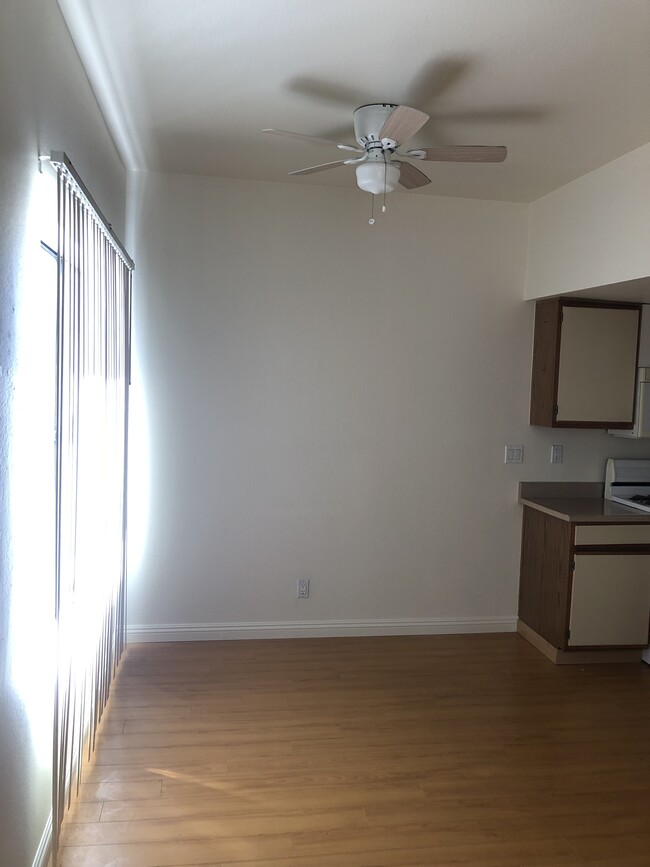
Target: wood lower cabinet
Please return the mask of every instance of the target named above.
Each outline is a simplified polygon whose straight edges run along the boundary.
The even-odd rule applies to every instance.
[[[587,554],[576,553],[572,573],[568,642],[568,647],[617,646],[645,646],[648,642],[648,623],[650,607],[650,553],[628,554],[605,553]]]
[[[650,525],[639,524],[587,525],[575,524],[529,507],[524,507],[519,602],[520,632],[556,661],[589,661],[588,654],[596,661],[595,652],[641,648],[648,644],[650,631]]]

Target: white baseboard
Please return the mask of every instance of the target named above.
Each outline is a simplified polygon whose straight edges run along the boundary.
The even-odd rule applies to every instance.
[[[184,641],[324,637],[456,634],[475,633],[516,632],[517,616],[507,617],[367,620],[313,621],[208,623],[198,624],[162,624],[144,625],[132,624],[127,627],[127,638],[130,643]]]
[[[50,863],[50,858],[52,843],[52,813],[50,812],[35,856],[33,862],[32,867],[47,867]]]

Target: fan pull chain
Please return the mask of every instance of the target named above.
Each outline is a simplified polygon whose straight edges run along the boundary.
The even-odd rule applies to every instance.
[[[369,225],[374,225],[375,223],[374,212],[374,194],[371,194],[371,215],[369,221],[368,220]]]
[[[386,198],[386,193],[387,171],[387,163],[386,158],[384,153],[384,180],[383,197],[381,210],[382,214],[386,212],[386,206],[385,202]]]

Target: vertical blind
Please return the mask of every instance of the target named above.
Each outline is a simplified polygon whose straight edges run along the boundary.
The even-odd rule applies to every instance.
[[[52,154],[51,161],[58,175],[58,228],[56,524],[55,608],[58,642],[53,751],[53,847],[55,860],[62,818],[80,778],[83,755],[94,747],[95,734],[125,642],[127,429],[130,352],[131,291],[133,263],[118,242],[65,154]]]

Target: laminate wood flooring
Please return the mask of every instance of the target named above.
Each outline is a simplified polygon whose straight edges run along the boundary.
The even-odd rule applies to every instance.
[[[451,865],[490,867],[595,865],[617,867],[650,866],[650,667],[644,664],[555,666],[517,634],[136,644],[126,650],[99,732],[97,748],[85,770],[79,794],[64,824],[59,864],[65,867],[384,867]]]

